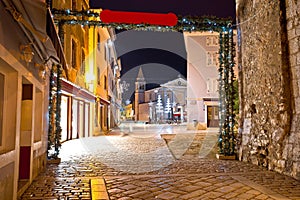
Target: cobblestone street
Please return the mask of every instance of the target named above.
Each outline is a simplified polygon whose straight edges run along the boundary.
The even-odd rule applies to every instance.
[[[21,199],[118,199],[122,200],[137,199],[237,199],[300,199],[300,182],[290,177],[279,174],[254,165],[233,160],[219,160],[215,159],[217,135],[216,131],[203,131],[199,132],[185,131],[185,129],[167,125],[163,125],[157,128],[146,126],[135,129],[133,133],[122,133],[118,130],[112,131],[109,135],[75,140],[63,143],[61,151],[61,164],[48,164],[46,171],[39,176],[25,192]],[[98,183],[100,190],[95,189]],[[105,180],[101,186],[100,180]]]

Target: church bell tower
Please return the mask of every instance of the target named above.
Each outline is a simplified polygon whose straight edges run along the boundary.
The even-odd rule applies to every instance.
[[[140,66],[139,71],[136,79],[135,86],[135,102],[134,107],[135,121],[138,121],[139,119],[139,104],[144,102],[145,100],[145,86],[146,84],[142,69]]]

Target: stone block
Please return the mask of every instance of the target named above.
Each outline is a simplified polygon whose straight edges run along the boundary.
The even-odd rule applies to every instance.
[[[295,31],[296,36],[300,36],[300,26],[298,26],[300,25],[296,26]]]
[[[236,155],[227,156],[222,154],[216,154],[216,158],[220,160],[235,160],[236,159]]]
[[[278,160],[277,165],[278,167],[282,169],[285,168],[285,160]]]
[[[196,129],[199,130],[206,130],[207,128],[207,127],[206,123],[198,123]]]
[[[296,162],[294,162],[292,168],[292,173],[294,177],[297,177],[297,175],[299,180],[300,178],[300,161]]]
[[[292,156],[294,161],[300,161],[300,147],[298,146],[297,146],[293,148],[293,156]]]
[[[300,52],[297,52],[296,55],[296,64],[299,69],[300,61]],[[300,78],[300,74],[298,72],[298,78]]]
[[[299,41],[298,37],[294,38],[289,41],[290,46],[289,44],[290,48],[290,53],[293,54],[297,54],[295,53],[299,52]]]
[[[296,114],[300,114],[300,98],[299,97],[294,99],[295,103],[295,108]],[[297,131],[299,131],[298,129]]]
[[[92,192],[92,200],[108,200],[109,198],[108,194],[106,193],[108,192]]]

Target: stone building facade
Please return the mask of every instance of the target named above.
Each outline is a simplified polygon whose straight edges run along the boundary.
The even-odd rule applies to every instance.
[[[300,95],[299,91],[300,87],[300,31],[299,16],[300,0],[288,0],[284,1],[264,0],[236,0],[237,5],[238,40],[240,105],[239,128],[239,147],[238,151],[240,160],[247,161],[290,176],[300,179],[300,103]]]
[[[1,1],[0,6],[0,194],[0,200],[17,200],[38,175],[46,168],[47,160],[48,130],[49,125],[48,120],[49,96],[50,74],[53,69],[59,66],[65,67],[63,60],[59,53],[60,45],[54,28],[54,24],[50,17],[50,10],[46,9],[46,2],[38,0],[16,0],[12,1]]]

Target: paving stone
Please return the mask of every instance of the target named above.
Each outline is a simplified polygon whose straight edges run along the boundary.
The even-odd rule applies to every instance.
[[[193,185],[189,185],[189,186],[182,187],[181,190],[188,192],[191,192],[199,189],[199,187]]]
[[[262,194],[259,195],[254,198],[257,199],[263,200],[268,199],[268,195]]]
[[[251,199],[256,195],[247,193],[243,193],[239,195],[238,194],[237,198],[244,199]]]
[[[223,193],[227,193],[231,192],[235,190],[235,188],[230,186],[222,186],[224,187],[217,188],[215,191]]]
[[[229,193],[228,193],[224,195],[221,196],[225,198],[227,199],[231,199],[239,195],[241,193],[231,192]]]
[[[102,199],[109,199],[109,198],[106,192],[92,192],[92,199],[97,199],[95,200]]]
[[[84,138],[80,142],[88,146],[90,151],[81,155],[67,155],[59,165],[48,165],[46,171],[38,176],[33,182],[31,186],[26,190],[21,199],[52,199],[66,198],[71,199],[92,199],[91,194],[96,192],[91,190],[91,185],[100,185],[99,192],[108,191],[106,198],[122,200],[137,199],[191,199],[195,200],[200,199],[264,199],[273,199],[276,197],[283,197],[286,199],[300,199],[300,182],[289,177],[268,171],[263,168],[243,162],[236,161],[216,160],[214,156],[201,158],[197,154],[191,153],[187,153],[178,159],[174,159],[167,147],[165,142],[162,138],[158,137],[144,139],[131,137],[105,136],[101,136],[93,138]],[[77,140],[64,142],[61,152],[64,153],[64,145],[78,144]],[[206,133],[202,132],[197,135],[194,139],[203,139]],[[197,145],[191,148],[200,148]],[[133,155],[132,152],[139,152]],[[196,143],[200,141],[192,141]],[[110,149],[113,145],[114,149]]]
[[[179,195],[179,194],[168,192],[164,192],[164,193],[157,196],[157,198],[162,199],[176,199]]]

